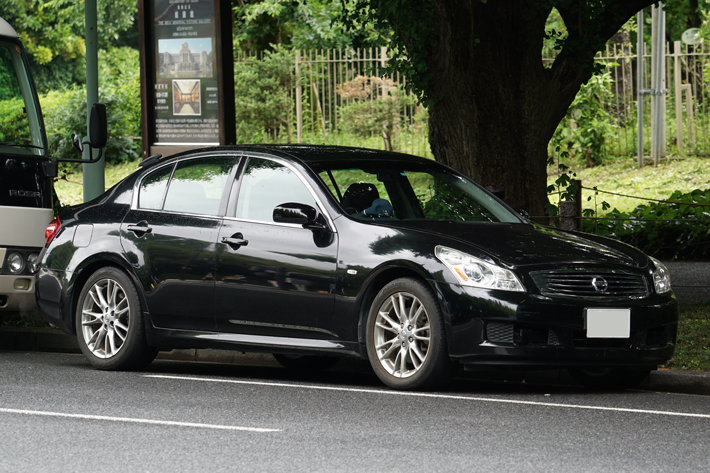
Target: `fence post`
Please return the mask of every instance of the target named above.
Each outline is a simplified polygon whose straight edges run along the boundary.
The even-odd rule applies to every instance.
[[[582,197],[581,193],[582,187],[582,182],[579,180],[572,180],[572,184],[577,186],[574,199],[570,201],[559,201],[560,221],[560,227],[564,230],[581,231],[582,227],[581,214]]]
[[[674,60],[674,80],[676,123],[676,133],[677,149],[679,153],[682,153],[684,145],[683,140],[683,128],[682,105],[681,65],[680,57],[681,41],[674,41],[674,50],[673,54]]]
[[[302,143],[303,122],[302,101],[302,92],[300,76],[301,50],[296,49],[295,56],[295,65],[296,87],[296,110],[297,132],[297,143]]]
[[[685,92],[686,104],[686,116],[688,121],[689,137],[689,142],[691,149],[695,148],[695,135],[694,118],[695,120],[694,107],[693,96],[694,96],[691,84],[683,84],[680,89]]]

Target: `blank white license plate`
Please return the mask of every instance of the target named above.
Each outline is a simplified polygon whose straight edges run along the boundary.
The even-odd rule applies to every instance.
[[[587,338],[629,338],[630,334],[630,309],[586,309],[586,320]]]

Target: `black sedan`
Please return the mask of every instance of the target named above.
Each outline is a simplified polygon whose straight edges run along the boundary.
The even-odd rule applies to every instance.
[[[665,266],[636,249],[610,239],[532,224],[480,186],[453,170],[424,158],[371,150],[307,146],[245,146],[196,150],[164,159],[150,158],[135,172],[93,201],[66,209],[49,226],[36,283],[37,302],[45,320],[78,338],[80,347],[92,366],[106,370],[142,369],[161,351],[176,348],[213,348],[272,353],[288,367],[325,367],[343,357],[367,358],[381,381],[396,389],[424,389],[444,386],[460,365],[567,369],[581,382],[594,387],[633,386],[672,356],[676,339],[677,305]]]

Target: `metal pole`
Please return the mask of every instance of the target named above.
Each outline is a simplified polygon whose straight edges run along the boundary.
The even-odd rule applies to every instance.
[[[644,96],[643,92],[645,67],[644,64],[644,40],[643,36],[644,28],[644,13],[642,9],[637,15],[637,79],[637,158],[637,162],[639,170],[643,167],[644,145],[643,141],[644,105]]]
[[[89,115],[93,104],[98,102],[98,41],[97,18],[97,0],[85,0],[85,9],[86,49],[86,79],[87,101],[87,136],[89,124]],[[83,196],[85,202],[94,199],[105,191],[104,174],[104,157],[99,162],[91,164],[83,164]],[[90,146],[85,146],[84,153],[84,159],[90,159]]]
[[[658,141],[659,137],[657,131],[659,116],[658,90],[660,89],[658,69],[658,29],[659,19],[658,8],[655,4],[652,8],[652,29],[651,52],[651,88],[652,92],[651,101],[651,158],[655,165],[658,161]]]
[[[667,92],[666,59],[666,12],[664,9],[664,3],[659,2],[660,15],[659,32],[659,49],[658,54],[660,82],[660,87],[659,104],[660,114],[658,126],[659,135],[659,139],[658,143],[659,147],[658,160],[666,158],[666,146],[667,142],[666,135],[666,113],[667,105],[666,100]]]
[[[297,49],[295,55],[295,65],[296,87],[296,104],[297,138],[297,143],[302,143],[303,137],[303,122],[302,99],[301,74],[300,71],[301,57],[301,53],[300,49]]]

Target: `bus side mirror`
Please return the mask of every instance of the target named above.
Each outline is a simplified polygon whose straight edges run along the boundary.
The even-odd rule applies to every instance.
[[[105,147],[107,142],[107,129],[106,106],[100,103],[95,103],[92,107],[90,115],[89,128],[89,141],[92,148],[97,149],[101,149]]]

